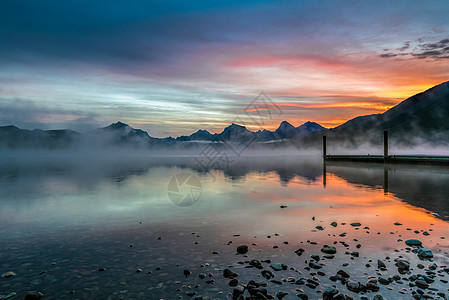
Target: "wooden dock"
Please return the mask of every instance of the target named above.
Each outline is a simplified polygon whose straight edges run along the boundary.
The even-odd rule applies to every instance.
[[[388,131],[384,131],[384,155],[331,155],[327,154],[327,148],[326,135],[323,135],[323,158],[324,162],[334,162],[338,161],[355,162],[373,163],[396,164],[410,164],[433,165],[449,165],[449,156],[439,156],[417,155],[389,155],[388,142]]]
[[[411,164],[434,165],[449,165],[449,156],[442,156],[408,155],[391,155],[387,156],[375,155],[324,155],[324,161],[330,161],[328,162],[339,161],[355,162],[374,163],[401,164]]]

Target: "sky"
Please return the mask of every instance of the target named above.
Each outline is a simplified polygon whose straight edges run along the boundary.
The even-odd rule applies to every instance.
[[[229,0],[186,1],[170,0],[75,0],[56,1],[52,0],[2,0],[0,12],[0,126],[12,124],[22,128],[60,129],[67,128],[84,132],[119,121],[148,131],[151,136],[162,137],[190,134],[202,128],[217,133],[233,122],[247,126],[249,130],[276,129],[281,121],[286,120],[296,127],[310,120],[331,128],[357,116],[383,112],[406,98],[449,79],[449,4],[447,0],[408,1],[294,0],[263,1]],[[265,113],[263,125],[252,117],[253,113]]]

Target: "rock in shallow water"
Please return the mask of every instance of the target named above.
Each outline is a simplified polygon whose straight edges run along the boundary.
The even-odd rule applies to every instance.
[[[3,273],[1,276],[5,278],[9,278],[17,275],[15,274],[17,273],[11,272],[13,271],[10,271]]]
[[[249,249],[247,245],[241,245],[237,247],[237,253],[240,254],[245,254],[247,253]]]
[[[310,261],[308,265],[310,265],[308,266],[314,269],[321,269],[322,267],[322,266],[314,261]]]
[[[236,297],[237,297],[243,294],[245,290],[246,289],[242,286],[238,286],[234,288],[233,292],[233,296]]]
[[[278,263],[272,263],[270,266],[273,270],[278,271],[284,270],[283,269],[282,264]]]
[[[353,292],[357,293],[359,292],[359,288],[360,284],[358,282],[350,281],[349,281],[348,280],[347,285],[348,290],[349,290]]]
[[[339,294],[337,289],[333,287],[329,287],[323,294],[323,298],[326,299],[333,299],[335,295]]]
[[[35,291],[28,291],[25,296],[24,300],[39,300],[43,295],[42,293]]]
[[[299,250],[295,250],[295,253],[299,256],[303,255],[302,254],[305,250],[302,248],[297,249]]]
[[[410,240],[406,240],[405,243],[406,245],[411,247],[414,246],[420,247],[422,246],[422,242],[420,240],[414,239],[408,239]]]
[[[0,299],[2,300],[6,300],[14,298],[17,294],[14,292],[9,293],[8,295],[4,296],[1,298]]]
[[[282,299],[289,294],[286,292],[281,291],[277,293],[276,296],[278,299]]]
[[[398,269],[406,271],[407,270],[409,270],[410,266],[410,262],[409,262],[405,260],[401,259],[402,260],[398,260],[398,263],[397,261],[396,265],[398,268]]]
[[[307,294],[303,293],[299,293],[298,295],[297,293],[297,297],[302,300],[308,300],[309,298]]]
[[[420,248],[418,251],[418,256],[421,260],[425,260],[433,258],[433,254],[431,250],[426,248]]]
[[[275,276],[274,273],[269,270],[263,270],[261,273],[261,274],[264,278],[270,280],[268,279],[272,279]]]
[[[335,254],[337,252],[336,248],[332,246],[324,245],[321,250],[321,252],[325,253],[326,254]]]
[[[223,277],[227,278],[231,278],[232,279],[239,276],[238,275],[238,274],[228,269],[224,269],[223,272]]]
[[[415,283],[417,287],[424,289],[428,288],[430,286],[425,282],[427,281],[421,280],[416,280]]]
[[[378,268],[382,270],[382,269],[386,269],[386,266],[384,262],[380,260],[377,261]]]

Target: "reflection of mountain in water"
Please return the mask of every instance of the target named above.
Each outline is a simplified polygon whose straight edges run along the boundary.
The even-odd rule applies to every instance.
[[[449,185],[447,184],[449,179],[449,168],[436,166],[432,167],[428,166],[392,166],[385,167],[381,164],[353,164],[332,162],[334,163],[327,163],[327,172],[338,176],[355,185],[361,185],[373,188],[382,188],[392,194],[410,204],[439,214],[439,217],[445,220],[449,220]]]
[[[74,191],[81,190],[93,190],[100,187],[103,182],[113,182],[117,184],[122,184],[136,176],[141,176],[151,172],[157,173],[159,168],[177,168],[195,171],[200,174],[222,172],[225,177],[233,181],[242,181],[248,174],[255,173],[265,174],[274,173],[279,177],[280,184],[286,186],[294,179],[306,182],[316,182],[322,179],[323,167],[321,159],[313,156],[309,157],[233,157],[226,166],[216,165],[209,169],[205,169],[198,163],[198,159],[185,157],[170,158],[166,157],[153,158],[137,157],[133,158],[113,157],[99,159],[98,157],[77,159],[68,157],[32,159],[16,161],[0,162],[0,200],[5,201],[17,201],[9,195],[37,197],[54,192],[53,187],[61,183]],[[406,166],[398,165],[393,168],[385,169],[383,165],[371,164],[354,164],[333,162],[326,164],[326,172],[334,174],[352,184],[366,188],[384,189],[410,204],[439,214],[442,219],[449,220],[449,168],[440,167],[412,166]]]
[[[193,170],[201,174],[217,172],[223,172],[224,176],[234,181],[238,181],[244,179],[246,175],[254,172],[263,173],[273,172],[277,174],[281,183],[285,185],[296,177],[308,182],[316,182],[322,175],[320,160],[313,157],[307,159],[295,157],[291,158],[261,157],[236,157],[231,159],[227,165],[212,164],[211,168],[205,169],[198,158],[180,157],[171,158],[165,157],[152,158],[138,157],[112,157],[106,158],[94,157],[77,158],[76,157],[57,157],[11,161],[0,161],[0,180],[3,186],[0,190],[0,199],[8,199],[10,194],[19,195],[26,195],[30,197],[38,196],[45,193],[49,185],[64,184],[75,189],[94,189],[104,182],[114,182],[119,184],[135,176],[143,175],[149,172],[157,172],[157,168],[163,167],[187,169]],[[20,179],[20,191],[7,190],[9,186],[18,186],[10,184]]]

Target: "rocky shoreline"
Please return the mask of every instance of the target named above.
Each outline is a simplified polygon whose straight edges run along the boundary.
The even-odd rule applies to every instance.
[[[240,234],[236,234],[232,237],[238,242],[231,240],[224,244],[224,248],[211,252],[211,257],[220,257],[221,252],[232,252],[236,260],[228,265],[223,264],[231,255],[213,264],[206,262],[195,267],[176,264],[164,280],[160,279],[159,285],[170,284],[179,299],[234,299],[238,300],[251,299],[333,299],[343,300],[360,299],[366,300],[397,299],[449,299],[449,267],[436,260],[433,252],[425,246],[421,240],[415,238],[402,240],[402,234],[397,241],[400,247],[392,251],[391,255],[380,258],[366,256],[360,252],[364,247],[363,243],[354,238],[350,241],[351,232],[347,229],[364,230],[369,234],[369,228],[359,223],[343,223],[331,222],[328,227],[324,225],[318,225],[311,229],[312,233],[324,232],[329,228],[347,228],[340,234],[328,234],[328,243],[322,245],[311,240],[299,243],[304,245],[284,254],[290,262],[283,262],[284,258],[277,255],[270,255],[267,250],[262,250],[257,243],[234,245],[239,243]],[[0,290],[0,300],[15,299],[35,300],[42,299],[59,299],[52,295],[47,295],[42,291],[8,291]],[[98,299],[148,299],[144,292],[136,295],[121,291]],[[139,268],[135,269],[135,273],[153,277],[169,267],[162,265],[150,270]],[[8,270],[2,274],[1,282],[5,282],[19,276],[16,271]],[[68,289],[66,299],[80,299],[75,290]],[[108,275],[111,271],[104,266],[99,266],[94,272]],[[281,245],[290,247],[298,242],[283,241]],[[268,240],[281,237],[280,233],[264,237]],[[430,235],[428,231],[417,231],[424,236]],[[158,237],[155,242],[163,242],[165,237]],[[167,299],[162,292],[157,299]],[[274,250],[279,249],[280,245],[273,245]],[[403,226],[399,222],[391,226]],[[262,254],[269,258],[260,259]],[[417,233],[407,227],[407,231]],[[192,237],[200,237],[192,232]],[[134,245],[128,245],[131,250]],[[449,257],[445,252],[443,257]]]

